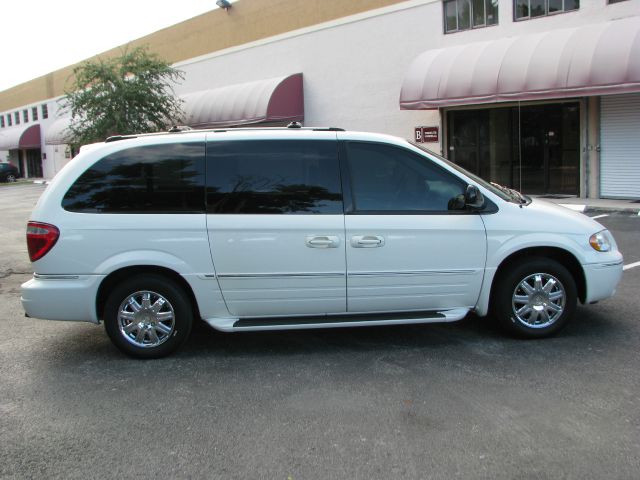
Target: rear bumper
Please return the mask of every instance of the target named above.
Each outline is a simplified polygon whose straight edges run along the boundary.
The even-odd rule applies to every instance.
[[[104,276],[98,275],[35,275],[32,279],[21,285],[21,301],[27,317],[55,320],[82,321],[99,323],[96,311],[96,299],[98,288]]]
[[[595,264],[583,265],[586,283],[586,299],[585,303],[589,303],[605,299],[614,295],[617,286],[623,274],[623,263],[621,258],[619,261]]]

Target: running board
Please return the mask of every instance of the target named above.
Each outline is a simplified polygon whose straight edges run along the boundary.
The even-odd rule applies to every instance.
[[[226,332],[278,330],[309,329],[396,325],[451,322],[463,319],[470,310],[465,308],[440,311],[418,312],[405,312],[378,314],[349,314],[314,316],[254,318],[217,318],[203,319],[214,329]]]

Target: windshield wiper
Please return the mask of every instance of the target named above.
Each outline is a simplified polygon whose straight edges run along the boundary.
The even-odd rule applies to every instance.
[[[529,198],[525,196],[518,191],[490,181],[491,185],[492,185],[508,195],[513,199],[517,201],[522,204],[529,203]]]

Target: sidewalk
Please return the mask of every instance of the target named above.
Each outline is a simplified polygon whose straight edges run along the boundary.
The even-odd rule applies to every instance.
[[[640,200],[634,200],[595,199],[574,197],[535,195],[531,196],[562,205],[568,208],[585,213],[598,212],[622,212],[640,215]]]

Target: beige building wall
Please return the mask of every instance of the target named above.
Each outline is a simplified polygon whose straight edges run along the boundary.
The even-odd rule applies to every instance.
[[[133,41],[125,45],[132,46],[149,45],[151,50],[170,63],[175,63],[220,50],[236,46],[351,15],[401,2],[405,0],[238,0],[228,11],[217,9]],[[74,64],[30,81],[0,92],[0,111],[9,110],[20,106],[63,95],[73,73]],[[107,57],[117,55],[124,45],[98,55]]]

